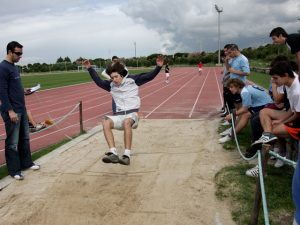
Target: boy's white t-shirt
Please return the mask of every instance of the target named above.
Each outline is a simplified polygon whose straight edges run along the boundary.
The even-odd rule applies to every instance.
[[[291,110],[293,112],[300,112],[300,83],[298,75],[295,73],[294,72],[295,78],[291,86],[289,87],[285,85],[284,85],[277,87],[278,94],[279,93],[284,94],[284,90],[283,88],[285,87],[287,93],[287,97],[289,101]]]

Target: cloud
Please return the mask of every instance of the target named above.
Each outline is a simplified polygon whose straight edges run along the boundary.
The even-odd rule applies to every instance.
[[[43,62],[54,63],[60,56],[64,57],[69,56],[71,60],[75,60],[80,57],[91,58],[109,58],[113,55],[117,55],[121,57],[134,57],[134,42],[136,42],[137,56],[152,54],[148,52],[154,52],[159,51],[159,36],[156,31],[147,29],[141,25],[136,23],[130,18],[125,15],[120,9],[122,5],[116,0],[114,4],[70,5],[63,10],[52,8],[46,4],[37,4],[37,9],[32,9],[28,12],[21,14],[22,9],[17,7],[14,11],[14,15],[10,14],[5,14],[0,17],[0,29],[3,35],[0,41],[3,51],[7,43],[13,40],[19,41],[24,47],[24,55],[21,63]],[[57,1],[57,8],[64,6]],[[9,25],[3,22],[9,19]],[[31,1],[27,4],[30,4],[38,1]],[[76,1],[78,3],[85,1]]]
[[[9,41],[15,40],[24,45],[24,55],[21,63],[44,62],[53,63],[60,57],[70,57],[72,61],[80,57],[89,58],[110,58],[113,54],[122,57],[133,57],[135,53],[135,42],[137,56],[145,56],[156,53],[172,54],[176,52],[193,52],[201,50],[210,51],[216,51],[218,47],[218,15],[213,4],[217,4],[224,9],[221,15],[221,45],[234,42],[238,44],[241,48],[250,46],[254,47],[271,42],[269,35],[271,29],[278,26],[284,27],[289,33],[298,31],[300,23],[299,19],[300,4],[299,0],[243,0],[243,4],[236,0],[227,0],[226,3],[220,0],[175,0],[171,1],[163,0],[153,0],[149,1],[137,0],[113,0],[107,1],[85,0],[75,0],[62,2],[58,0],[26,0],[26,3],[18,4],[14,1],[2,0],[0,11],[0,27],[1,33],[0,46],[5,57],[5,47]]]
[[[203,50],[213,51],[217,49],[218,37],[218,14],[213,6],[216,2],[224,11],[220,14],[221,22],[221,40],[222,44],[235,42],[243,47],[248,47],[252,44],[260,45],[265,43],[270,31],[273,27],[280,26],[286,27],[287,31],[296,32],[299,25],[297,21],[300,9],[300,5],[299,1],[293,0],[269,0],[265,1],[255,0],[244,0],[242,4],[235,0],[229,0],[225,2],[219,1],[205,1],[193,0],[185,1],[175,0],[170,3],[169,1],[159,0],[146,1],[138,0],[130,0],[127,5],[126,10],[124,9],[124,13],[150,29],[157,30],[160,34],[169,37],[164,44],[168,51],[192,51]]]

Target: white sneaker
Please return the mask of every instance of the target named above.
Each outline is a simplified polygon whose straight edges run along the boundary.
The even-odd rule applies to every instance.
[[[231,123],[226,120],[227,121],[225,121],[221,124],[222,126],[231,125]]]
[[[33,170],[39,170],[40,169],[40,165],[37,165],[35,164],[31,166],[30,169]]]
[[[219,115],[222,117],[224,117],[228,114],[227,111],[225,111]]]
[[[259,168],[257,164],[256,166],[246,171],[246,175],[250,177],[258,177],[259,173]]]
[[[273,148],[273,152],[277,153],[281,152],[280,151],[279,147],[275,145]],[[277,158],[275,156],[271,156],[270,158],[271,160],[275,160]]]
[[[231,135],[232,131],[232,127],[229,128],[219,134],[222,136]]]
[[[222,144],[231,140],[233,139],[229,136],[231,135],[227,135],[219,139],[219,143]]]
[[[24,175],[23,177],[22,173],[19,173],[13,176],[13,178],[17,180],[23,180],[24,179]]]
[[[276,164],[275,162],[274,167],[279,168],[283,166],[284,166],[284,161],[283,161],[279,159],[277,159]]]
[[[223,108],[222,108],[217,111],[221,114],[225,112],[226,110]]]

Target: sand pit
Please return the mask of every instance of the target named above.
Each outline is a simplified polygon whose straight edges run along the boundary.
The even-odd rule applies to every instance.
[[[99,132],[92,136],[63,151],[59,150],[40,160],[42,167],[40,171],[25,171],[25,181],[15,181],[8,177],[10,184],[0,192],[0,224],[10,225],[14,224],[23,225],[103,225],[197,225],[229,225],[233,224],[228,207],[225,202],[221,202],[215,198],[214,174],[223,167],[235,163],[231,153],[227,152],[217,143],[218,137],[217,130],[218,120],[141,120],[138,129],[134,131],[132,158],[130,167],[118,164],[105,164],[100,160],[107,148],[103,133]],[[123,133],[115,130],[117,146],[121,154],[123,150]]]

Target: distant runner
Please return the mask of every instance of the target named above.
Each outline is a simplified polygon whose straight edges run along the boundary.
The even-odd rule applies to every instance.
[[[203,67],[203,63],[200,61],[198,64],[198,70],[200,76],[202,73]]]

